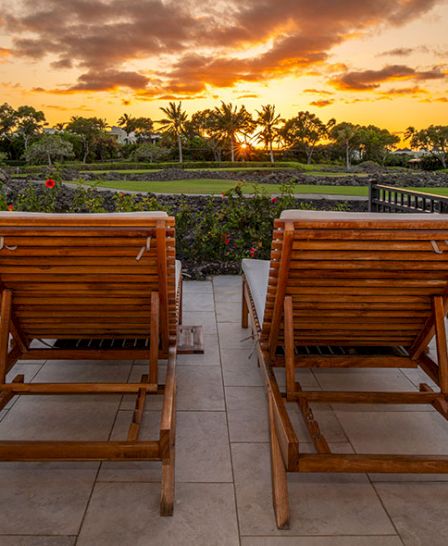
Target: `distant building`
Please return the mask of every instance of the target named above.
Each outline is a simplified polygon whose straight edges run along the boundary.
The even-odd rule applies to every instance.
[[[134,131],[128,134],[126,132],[122,127],[113,126],[109,132],[109,134],[117,139],[118,143],[123,144],[132,144],[137,142],[138,138]],[[161,139],[161,134],[155,133],[150,135],[149,141],[153,144],[158,143]]]
[[[113,126],[109,132],[111,136],[115,137],[119,144],[135,143],[137,140],[136,136],[134,132],[127,134],[125,130],[122,128],[115,126]]]
[[[400,148],[393,151],[392,151],[390,155],[406,155],[416,159],[428,155],[428,151],[423,149],[419,150],[412,150],[409,148]]]

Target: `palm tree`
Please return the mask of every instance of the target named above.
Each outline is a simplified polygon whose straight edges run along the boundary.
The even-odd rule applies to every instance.
[[[61,132],[65,130],[66,122],[57,122],[53,127],[53,129],[59,132]]]
[[[416,127],[409,126],[404,133],[404,139],[407,140],[411,140],[411,139],[415,134],[418,131],[414,128]]]
[[[266,149],[269,149],[271,163],[274,164],[273,146],[272,148],[273,142],[277,136],[276,126],[277,126],[280,120],[280,115],[275,113],[275,105],[263,105],[261,111],[257,111],[258,116],[256,123],[262,128],[257,135],[259,140],[265,144]]]
[[[161,107],[162,112],[167,116],[158,122],[162,125],[160,129],[173,134],[177,140],[179,153],[179,162],[182,164],[183,160],[182,141],[181,137],[184,132],[188,116],[186,112],[182,110],[182,104],[180,101],[177,105],[175,102],[170,102],[168,108]]]
[[[126,135],[126,140],[128,143],[129,139],[129,135],[133,132],[135,131],[136,125],[136,118],[132,117],[125,113],[119,119],[117,123],[119,127],[120,127],[125,131]]]
[[[215,107],[214,111],[217,124],[224,139],[229,143],[231,156],[231,161],[235,162],[236,135],[240,133],[247,136],[249,134],[254,130],[255,123],[251,116],[243,105],[239,109],[231,103],[227,104],[221,101],[221,107]]]

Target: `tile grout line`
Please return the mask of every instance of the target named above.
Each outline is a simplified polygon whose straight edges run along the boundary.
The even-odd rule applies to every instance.
[[[23,395],[18,395],[13,398],[8,404],[9,408],[6,408],[6,412],[9,412]],[[48,361],[49,360],[44,360],[42,363],[35,372],[30,379],[29,382],[32,383],[36,377]],[[24,366],[28,363],[32,363],[34,361],[24,361]],[[6,413],[0,421],[4,419],[5,418],[7,414]],[[10,370],[11,372],[14,368],[14,367]]]
[[[102,463],[100,460],[93,482],[92,487],[90,491],[84,512],[81,519],[75,541],[73,546],[77,546],[80,534],[87,515],[88,510],[90,506],[94,491],[98,483],[103,483],[97,480],[102,467]],[[108,435],[108,440],[110,441],[113,430],[116,424],[122,402],[123,402],[124,394],[122,394],[119,401],[117,405],[117,409]],[[131,361],[131,365],[128,374],[126,383],[128,383],[131,377],[132,371],[136,361]]]
[[[368,482],[372,489],[379,502],[385,513],[392,527],[395,531],[397,536],[404,546],[403,540],[391,516],[385,506],[377,490],[368,473],[363,473],[366,477]],[[337,414],[337,413],[334,409],[333,405],[330,404],[331,410],[336,420],[347,439],[348,444],[350,445],[354,453],[358,453],[357,452],[349,436]],[[319,386],[324,390],[320,381],[319,380],[318,375],[316,375],[312,372]]]
[[[242,540],[239,517],[238,504],[237,499],[235,477],[232,449],[230,435],[226,394],[222,364],[221,345],[218,326],[218,319],[216,310],[215,287],[214,281],[212,276],[212,291],[214,307],[215,318],[218,334],[217,339],[219,354],[220,370],[223,393],[226,423],[228,443],[233,488],[236,519],[239,545],[241,546]]]
[[[405,546],[405,543],[392,517],[389,513],[376,487],[374,481],[373,483],[369,474],[367,474],[367,478],[373,489],[380,503],[388,517],[399,538],[399,539],[403,545],[404,546]]]

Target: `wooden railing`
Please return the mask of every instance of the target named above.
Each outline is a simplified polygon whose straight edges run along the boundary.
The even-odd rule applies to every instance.
[[[370,183],[369,190],[369,211],[374,212],[433,213],[448,213],[448,197],[396,187],[373,183]]]

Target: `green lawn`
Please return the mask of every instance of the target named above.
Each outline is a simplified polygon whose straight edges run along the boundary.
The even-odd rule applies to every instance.
[[[335,168],[333,164],[312,164],[308,165],[300,163],[288,162],[288,164],[276,163],[274,165],[250,166],[246,163],[240,163],[236,162],[234,166],[226,167],[214,167],[212,162],[209,166],[195,167],[188,165],[170,165],[170,169],[178,167],[190,171],[236,171],[263,171],[292,170],[296,169],[303,170],[304,174],[319,175],[319,174],[339,176],[344,176],[348,173],[335,169],[334,173],[330,170]],[[92,170],[84,170],[80,167],[80,173],[87,172],[91,174],[100,173],[111,172],[123,174],[142,174],[156,172],[162,170],[163,166],[152,168],[130,169],[120,169],[108,168],[106,164],[100,168]],[[328,173],[323,171],[327,169],[329,169]]]
[[[159,172],[163,169],[125,169],[121,170],[113,169],[102,169],[100,170],[95,170],[83,171],[81,170],[79,174],[81,176],[84,174],[100,174],[109,173],[130,174],[143,174],[150,173]]]
[[[243,168],[239,167],[226,167],[212,168],[208,167],[198,168],[189,168],[183,170],[194,171],[232,172],[268,171],[266,172],[277,171],[282,171],[295,170],[294,167],[286,167],[276,166],[274,167],[247,167]],[[79,171],[81,176],[83,173],[96,174],[108,173],[131,174],[142,174],[159,172],[163,169],[119,169],[121,170],[113,169],[104,169],[100,170]],[[323,166],[321,170],[317,165],[306,166],[303,172],[307,175],[344,176],[351,173],[340,172],[342,171],[329,172],[322,172]],[[301,166],[302,169],[305,166]]]
[[[434,188],[430,187],[432,188],[408,188],[413,190],[418,191],[435,194],[438,195],[444,195],[442,196],[448,195],[448,189],[447,187],[441,188]]]
[[[85,182],[86,185],[125,190],[145,192],[181,194],[179,193],[192,194],[220,194],[234,187],[237,182],[229,180],[200,179],[196,180],[178,180],[161,182],[159,181],[99,181]],[[357,196],[368,196],[368,188],[360,186],[344,186],[302,184],[293,186],[296,194],[305,193]],[[448,188],[408,188],[408,189],[441,195],[448,195]],[[280,186],[272,184],[258,184],[258,188],[262,189],[269,194],[278,194],[280,191]],[[244,192],[248,194],[253,193],[254,185],[248,183],[244,185]]]
[[[234,187],[237,182],[229,180],[199,179],[201,180],[180,180],[160,182],[156,181],[151,182],[145,181],[93,181],[84,183],[92,186],[135,191],[162,193],[209,194],[220,194]],[[352,195],[367,196],[368,192],[367,187],[340,186],[328,186],[324,185],[320,186],[309,184],[294,185],[295,193],[311,193],[345,195]],[[258,184],[257,187],[264,190],[269,194],[278,194],[280,191],[280,186],[272,184]],[[244,192],[248,194],[253,193],[254,184],[244,184]]]

